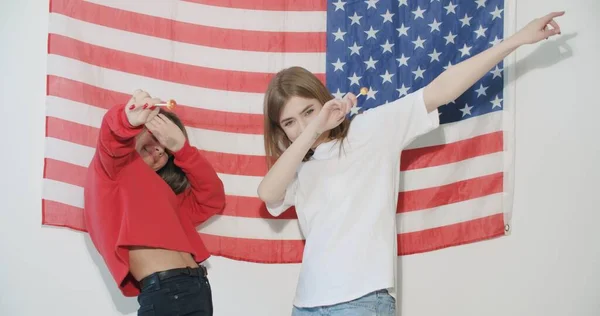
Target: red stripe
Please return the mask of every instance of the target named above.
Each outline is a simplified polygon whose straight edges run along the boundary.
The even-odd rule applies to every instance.
[[[398,251],[400,255],[407,255],[421,253],[459,245],[466,244],[502,236],[504,235],[504,217],[502,213],[473,220],[436,228],[420,231],[402,234],[398,236]]]
[[[496,193],[502,192],[503,177],[502,173],[480,177],[454,183],[439,187],[400,193],[397,213],[415,211],[473,199]],[[269,214],[263,202],[256,197],[246,197],[226,195],[226,207],[222,214],[226,215],[251,218],[264,218],[268,219],[275,218]],[[86,167],[76,165],[51,159],[46,159],[44,177],[53,180],[59,181],[78,186],[82,186],[85,178]],[[297,219],[296,210],[292,207],[277,219]]]
[[[45,178],[70,184],[82,187],[85,185],[86,174],[88,168],[49,158],[44,158],[44,173],[43,178]]]
[[[453,163],[480,156],[503,151],[503,131],[498,131],[451,143],[433,146],[404,150],[402,154],[401,167],[402,171],[438,166],[446,164]]]
[[[503,213],[482,218],[451,225],[415,232],[407,233],[398,235],[398,248],[399,255],[407,255],[421,253],[453,246],[471,243],[504,235],[504,224]],[[300,263],[302,259],[304,240],[267,240],[226,237],[201,234],[203,240],[209,250],[212,254],[238,260],[265,263]],[[43,216],[42,223],[46,225],[68,227],[76,230],[85,231],[82,209],[51,201],[43,200]]]
[[[397,213],[416,211],[469,200],[493,194],[502,192],[503,188],[503,172],[456,182],[446,185],[424,189],[402,192],[399,193],[399,202],[397,208]]]
[[[302,259],[304,247],[304,240],[272,240],[252,239],[220,236],[204,234],[200,233],[202,239],[211,254],[237,260],[261,263],[300,263]]]
[[[178,104],[174,111],[186,126],[203,129],[220,131],[233,133],[256,134],[263,134],[263,114],[251,114],[235,113],[203,109],[182,104]],[[48,84],[48,95],[54,96],[77,102],[99,107],[104,109],[108,109],[116,104],[128,102],[130,95],[101,88],[95,86],[65,78],[49,75],[47,80]]]
[[[50,44],[50,53],[74,59],[100,67],[170,82],[218,90],[263,93],[274,74],[222,70],[189,65],[124,52],[86,43],[60,35],[51,34],[49,38]]]
[[[243,9],[257,10],[274,11],[327,11],[327,0],[288,0],[284,1],[280,0],[264,0],[258,1],[236,0],[183,0],[183,1],[213,6]]]
[[[272,52],[326,52],[326,32],[281,32],[253,31],[212,27],[176,21],[167,18],[163,18],[112,8],[80,0],[52,0],[51,5],[51,12],[60,14],[91,23],[125,31],[181,42],[211,47],[236,50]]]
[[[82,208],[77,207],[53,201],[42,199],[42,224],[54,226],[65,227],[81,231],[86,231]]]

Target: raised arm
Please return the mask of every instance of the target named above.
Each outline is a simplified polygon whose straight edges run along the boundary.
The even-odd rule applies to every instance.
[[[181,149],[173,153],[174,157],[174,163],[184,171],[191,187],[181,195],[184,200],[182,205],[183,211],[187,210],[195,225],[202,223],[212,216],[222,211],[225,205],[225,193],[223,184],[216,172],[207,160],[199,153],[198,149],[192,146],[186,141]]]
[[[333,99],[323,105],[319,113],[283,153],[270,169],[261,182],[258,188],[258,194],[260,199],[269,207],[273,209],[279,204],[283,203],[288,188],[294,179],[296,172],[304,157],[321,135],[339,125],[344,119],[346,114],[348,114],[353,103],[356,104],[356,96],[350,95],[343,100]]]
[[[225,205],[225,194],[223,184],[216,172],[207,160],[199,153],[198,149],[190,145],[183,132],[176,124],[163,114],[159,114],[152,119],[148,121],[145,125],[148,129],[165,148],[171,152],[174,158],[174,164],[181,168],[191,186],[178,196],[181,201],[181,211],[188,212],[195,225],[202,223],[215,214],[221,211]]]
[[[152,106],[160,100],[150,98],[146,92],[139,90],[138,89],[128,103],[124,105],[117,105],[108,110],[102,121],[99,134],[96,153],[96,157],[104,173],[110,178],[114,178],[122,168],[135,158],[135,137],[141,130],[145,121],[158,113],[158,109],[152,109]]]
[[[521,45],[535,43],[561,33],[559,25],[552,19],[563,15],[564,11],[560,12],[554,12],[532,21],[518,32],[502,42],[474,56],[447,69],[424,88],[423,95],[426,107],[429,113],[440,106],[448,103],[456,99],[472,86],[491,69]],[[553,29],[548,29],[548,25],[552,25]]]

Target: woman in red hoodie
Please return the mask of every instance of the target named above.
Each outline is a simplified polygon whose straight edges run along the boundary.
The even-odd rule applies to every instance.
[[[84,193],[85,203],[84,212],[86,227],[95,246],[103,258],[119,288],[125,296],[138,296],[139,308],[138,315],[212,315],[212,294],[205,267],[201,263],[210,256],[195,227],[222,210],[225,204],[224,186],[213,168],[197,149],[190,145],[184,126],[175,114],[154,105],[161,101],[152,97],[146,92],[137,90],[127,104],[114,106],[105,115],[102,122],[95,154],[88,169]]]

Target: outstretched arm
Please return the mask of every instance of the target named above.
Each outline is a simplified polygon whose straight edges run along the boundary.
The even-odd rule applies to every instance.
[[[560,12],[554,12],[540,18],[534,20],[519,31],[499,44],[449,68],[424,88],[423,94],[424,102],[429,113],[440,106],[446,104],[456,99],[472,86],[491,69],[500,62],[508,55],[522,45],[534,43],[561,33],[559,25],[552,19],[563,15],[564,11]],[[552,25],[553,29],[548,29],[548,25]]]

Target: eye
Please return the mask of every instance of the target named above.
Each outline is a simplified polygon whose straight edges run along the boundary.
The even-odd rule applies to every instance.
[[[305,112],[305,116],[308,116],[314,112],[314,109],[310,109]]]
[[[293,121],[287,121],[284,123],[284,127],[288,127],[292,125],[293,123]]]

